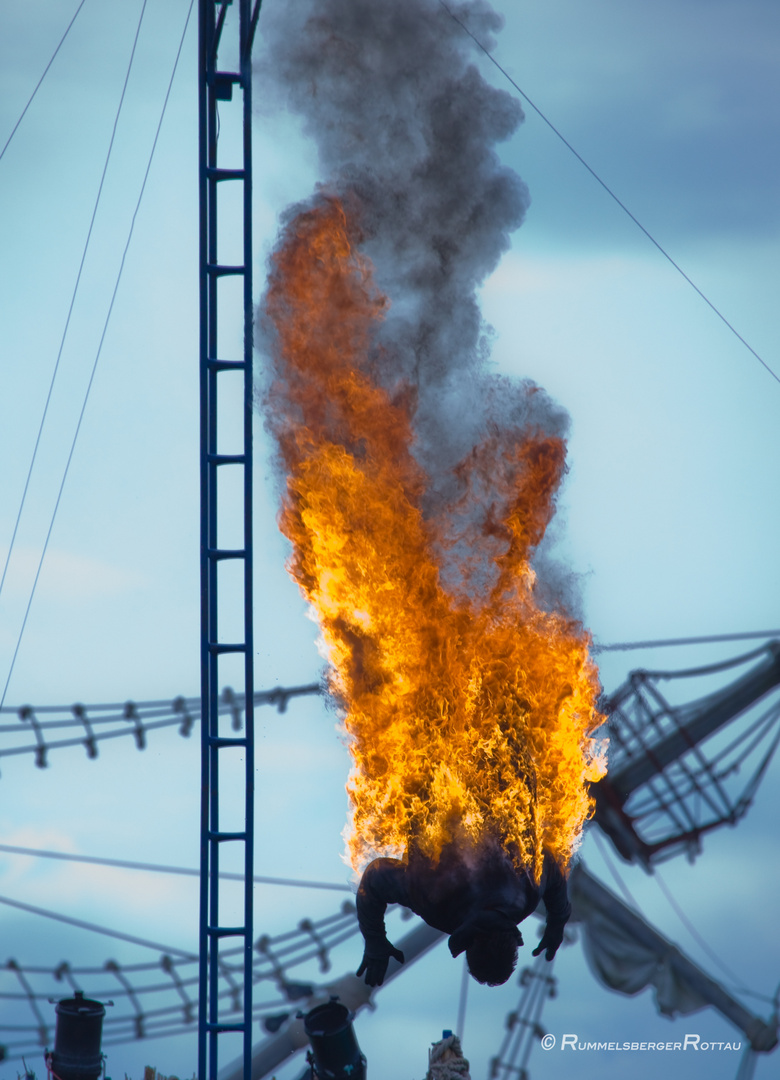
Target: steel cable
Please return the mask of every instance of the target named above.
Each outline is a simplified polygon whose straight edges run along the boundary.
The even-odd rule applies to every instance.
[[[1,161],[22,121],[39,90],[46,76],[86,1],[87,0],[81,0],[76,10],[64,32],[56,48],[37,83],[5,143],[0,153],[0,159]]]
[[[447,6],[442,0],[438,0],[442,7],[453,20],[460,26],[528,104],[606,192],[664,257],[695,291],[732,333],[766,370],[776,382],[780,383],[780,377],[737,330],[631,211],[626,205],[585,160],[559,130],[519,86],[506,70],[472,32]]]
[[[117,294],[141,201],[143,197],[180,57],[194,2],[190,0],[188,11],[145,172],[133,215],[104,325],[76,427],[41,555],[0,703],[0,708],[4,703],[51,535],[94,379]],[[143,4],[112,135],[99,190],[65,328],[30,467],[16,524],[3,575],[4,579],[27,492],[30,478],[64,343],[84,263],[105,177],[136,48],[147,0],[143,0]]]

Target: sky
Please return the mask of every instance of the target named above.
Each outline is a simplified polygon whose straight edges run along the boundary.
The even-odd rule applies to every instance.
[[[580,579],[583,620],[601,644],[777,627],[779,385],[652,245],[527,104],[525,121],[500,153],[531,189],[528,216],[480,294],[496,370],[539,383],[570,413],[569,466],[556,521],[557,550]],[[197,108],[195,22],[187,36],[44,562],[7,690],[6,705],[157,699],[198,693]],[[780,243],[777,202],[780,13],[769,0],[640,3],[504,0],[494,5],[506,18],[495,58],[776,373],[780,374],[776,311]],[[82,255],[142,3],[87,2],[0,162],[3,490],[0,549],[11,539]],[[148,0],[123,108],[0,606],[0,684],[5,685],[104,323],[189,4],[183,0]],[[80,748],[54,753],[45,772],[27,755],[0,762],[0,835],[3,843],[150,862],[198,865],[198,743],[165,731],[140,754],[129,739],[104,744],[94,762]],[[283,713],[259,711],[256,871],[267,875],[348,882],[341,855],[348,759],[332,714],[316,699],[301,699]],[[660,873],[699,931],[748,988],[771,998],[780,978],[772,902],[777,893],[775,763],[745,823],[711,837],[694,866],[678,858]],[[0,854],[0,894],[182,948],[196,947],[198,885],[188,880]],[[275,526],[276,496],[260,421],[256,433],[255,555],[256,683],[259,688],[315,682],[322,671],[315,627],[284,568],[287,549]],[[440,947],[379,994],[377,1011],[359,1016],[355,1028],[373,1078],[424,1075],[427,1046],[456,1021],[461,970]],[[734,1030],[711,1010],[672,1022],[657,1015],[648,992],[625,999],[598,986],[575,944],[556,960],[559,995],[544,1008],[547,1029],[591,1039],[668,1040],[689,1032],[724,1041]],[[319,176],[316,148],[277,100],[255,101],[255,292],[285,205],[310,194]],[[0,146],[5,143],[77,6],[74,0],[31,0],[0,15]],[[1,957],[27,964],[133,962],[150,952],[4,908]],[[472,984],[463,1039],[475,1076],[483,1076],[519,994],[516,984],[492,991]],[[256,929],[274,933],[337,909],[338,893],[268,886],[256,889]],[[184,1077],[195,1068],[194,1036],[111,1048],[108,1073],[138,1079],[145,1064]],[[601,654],[602,683],[609,692],[636,666],[661,668],[710,663],[743,650],[730,645]],[[634,866],[620,871],[647,918],[717,977],[651,878]],[[529,1063],[534,1078],[624,1076],[625,1059],[594,1052],[570,1059],[535,1047]],[[668,1077],[733,1077],[738,1056],[725,1052],[705,1060],[673,1053],[663,1058]],[[592,838],[585,838],[584,861],[610,888],[615,884]],[[650,1057],[636,1052],[630,1066],[638,1079],[658,1075]],[[486,79],[515,93],[489,61],[475,57]],[[337,955],[343,971],[358,965],[357,944]],[[757,1062],[757,1079],[771,1077],[777,1056]],[[0,1063],[0,1080],[17,1073]]]

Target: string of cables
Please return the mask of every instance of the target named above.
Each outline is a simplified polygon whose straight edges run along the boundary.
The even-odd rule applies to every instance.
[[[84,5],[87,0],[81,0],[75,12],[60,39],[51,57],[11,131],[0,153],[1,161],[46,77],[51,67]]]
[[[528,96],[506,70],[460,18],[442,0],[438,0],[442,7],[452,20],[458,24],[547,126],[577,159],[610,197],[641,231],[646,237],[741,343],[765,369],[774,380],[780,383],[780,377],[748,342],[705,294],[605,181],[598,174],[534,102]]]
[[[684,637],[605,644],[595,643],[592,649],[593,653],[625,651],[687,645],[723,643],[733,641],[780,637],[780,629],[773,630],[742,632],[726,634]]]
[[[0,758],[34,752],[37,766],[45,769],[49,750],[83,745],[90,759],[98,756],[98,745],[102,740],[133,736],[139,750],[145,750],[149,731],[176,726],[183,737],[188,737],[201,716],[201,698],[179,696],[174,699],[88,705],[78,704],[68,705],[5,707],[0,708],[0,716],[14,714],[22,724],[0,724],[0,734],[3,738]],[[319,683],[290,687],[280,687],[256,692],[253,696],[255,706],[272,705],[282,714],[286,711],[289,701],[297,697],[320,694],[323,690]],[[218,711],[220,716],[229,716],[232,730],[239,731],[243,727],[244,697],[225,686],[220,697]],[[81,731],[78,737],[68,734],[74,729]],[[32,729],[35,742],[30,743],[29,734]]]
[[[178,66],[194,3],[190,1],[152,145],[131,221],[126,241],[105,320],[50,521],[0,701],[0,708],[4,704],[40,575],[91,391],[122,276],[137,217],[146,187]],[[142,6],[113,127],[110,141],[70,304],[28,472],[20,505],[0,583],[0,594],[4,585],[25,502],[68,331],[100,201],[135,55],[147,1],[143,0]]]
[[[193,1030],[197,1014],[198,956],[135,938],[136,942],[160,954],[153,960],[124,965],[110,958],[101,966],[72,966],[66,962],[51,966],[21,965],[11,958],[0,971],[0,996],[5,1004],[0,1022],[1,1059],[12,1060],[52,1042],[53,1012],[46,1004],[68,992],[83,991],[86,997],[115,1002],[104,1020],[104,1047],[139,1039],[160,1038]],[[307,999],[316,991],[311,975],[331,970],[332,952],[359,932],[353,903],[345,899],[336,913],[316,920],[303,918],[294,930],[259,937],[254,945],[253,982],[271,982],[266,999],[254,1002],[253,1011],[269,1032],[285,1020],[297,1002]],[[242,1007],[243,946],[220,952],[219,985],[220,1018],[226,1021]],[[81,926],[126,941],[129,935],[80,921]],[[293,977],[291,971],[314,963],[316,967]],[[68,918],[35,908],[35,912],[62,920]]]
[[[0,758],[34,753],[39,768],[47,767],[49,751],[82,745],[91,759],[98,757],[98,744],[103,740],[133,736],[138,749],[145,749],[149,731],[177,726],[182,737],[189,737],[194,723],[200,720],[201,698],[178,696],[171,699],[135,702],[131,700],[106,704],[89,704],[0,706],[0,734],[3,738]],[[780,638],[780,630],[762,631],[593,645],[593,653],[600,653],[756,639]],[[324,693],[320,682],[260,691],[254,695],[255,706],[273,705],[282,713],[286,711],[289,701],[298,697]],[[243,695],[236,695],[230,687],[224,687],[219,704],[220,715],[231,714],[233,731],[242,729]],[[2,724],[1,717],[14,715],[22,723]],[[728,666],[745,661],[745,656],[723,662]]]
[[[117,131],[124,103],[147,2],[143,1],[117,108],[107,150],[75,281],[46,398],[20,503],[0,582],[0,595],[4,586],[28,492],[61,361],[94,229],[96,219],[116,138]]]
[[[90,856],[5,844],[0,844],[0,852],[10,854],[72,862],[88,865],[97,865],[144,872],[200,877],[200,871],[193,868],[158,864],[106,857]],[[254,875],[252,879],[254,883],[319,890],[352,891],[347,884]],[[219,871],[219,878],[225,880],[244,881],[244,875],[227,871]]]

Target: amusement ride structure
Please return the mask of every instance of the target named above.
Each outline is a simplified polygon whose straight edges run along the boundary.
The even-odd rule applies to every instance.
[[[253,683],[252,474],[253,355],[251,57],[261,0],[200,0],[201,566],[201,695],[163,700],[57,706],[2,706],[0,757],[30,755],[41,769],[55,763],[58,750],[81,745],[89,759],[98,759],[101,743],[117,739],[143,750],[162,729],[176,729],[183,738],[200,729],[202,770],[200,943],[197,954],[163,949],[155,961],[126,965],[41,967],[8,962],[0,977],[3,1000],[13,1007],[13,1017],[0,1025],[5,1060],[18,1062],[51,1043],[52,1023],[46,1002],[71,991],[116,1001],[104,1024],[104,1047],[198,1030],[200,1080],[261,1080],[307,1046],[301,1015],[335,995],[355,1013],[379,995],[352,974],[330,975],[332,950],[359,934],[353,902],[343,897],[332,914],[276,935],[256,934],[251,911],[254,874],[253,738],[256,709],[292,710],[299,698],[324,693],[319,683],[256,690]],[[620,859],[652,872],[660,862],[683,855],[694,860],[710,832],[744,819],[780,741],[780,640],[770,640],[726,662],[677,671],[636,671],[604,700],[610,743],[609,774],[595,785],[596,810],[589,827],[610,843]],[[738,1080],[749,1080],[758,1055],[771,1052],[777,1044],[777,999],[770,1017],[756,1015],[578,863],[571,872],[572,930],[566,941],[581,940],[594,977],[615,992],[632,993],[652,985],[659,1010],[672,1016],[712,1007],[742,1033],[745,1047]],[[520,996],[492,1062],[490,1078],[530,1077],[530,1053],[543,1034],[543,1006],[556,990],[551,968],[541,957],[519,974]],[[222,190],[240,187],[243,212],[243,259],[236,265],[221,261],[218,221]],[[226,829],[222,823],[220,780],[223,760],[240,750],[243,762],[243,827]],[[238,638],[224,639],[219,621],[222,568],[237,563],[242,571]],[[219,331],[223,288],[239,282],[244,325],[243,352],[234,356]],[[235,376],[243,381],[240,447],[229,447],[219,406],[221,380]],[[420,923],[397,942],[407,958],[403,967],[391,961],[388,982],[404,974],[446,935]],[[232,469],[243,492],[240,522],[225,523],[218,508],[221,479]],[[218,128],[232,109],[243,135],[240,160],[223,162],[219,156]],[[224,922],[221,888],[236,877],[244,884],[243,921]],[[239,656],[243,678],[239,686],[227,686],[220,667],[226,656]],[[240,1034],[243,1056],[233,1063],[220,1051],[222,1037]],[[242,873],[223,871],[220,852],[239,849]],[[296,974],[314,961],[320,966],[318,980]],[[239,548],[222,544],[223,532],[244,537]],[[90,858],[48,852],[39,854],[89,863]],[[113,860],[114,864],[153,870],[157,867]],[[685,686],[708,687],[692,699]],[[28,850],[0,844],[0,851],[24,853]]]
[[[621,859],[642,864],[650,873],[659,862],[682,855],[695,859],[707,834],[724,825],[736,826],[746,815],[780,741],[780,641],[771,641],[730,661],[682,671],[635,671],[606,701],[612,752],[609,773],[596,787],[596,813],[589,827],[608,839]],[[750,1078],[757,1055],[772,1051],[777,1043],[777,1012],[767,1019],[758,1016],[596,879],[580,862],[571,874],[572,920],[594,975],[608,988],[628,994],[652,985],[659,1009],[671,1016],[708,1007],[716,1010],[742,1033],[746,1045],[738,1080]],[[162,953],[158,960],[121,967],[116,961],[99,968],[8,966],[3,976],[4,995],[28,1009],[28,1021],[19,1020],[4,1037],[9,1060],[29,1056],[51,1040],[51,1020],[46,1018],[46,1001],[70,988],[117,1002],[104,1024],[104,1046],[192,1031],[198,1012],[198,956]],[[252,1075],[256,1080],[271,1073],[308,1044],[298,1014],[336,995],[355,1012],[377,995],[353,974],[318,980],[296,978],[296,969],[315,960],[323,977],[331,968],[330,951],[359,934],[353,902],[344,898],[333,915],[317,920],[302,920],[296,928],[277,936],[259,935],[253,943],[251,981],[263,997],[252,1004],[252,1021],[261,1022],[267,1036],[252,1048]],[[81,744],[89,758],[97,758],[101,741],[120,738],[143,750],[161,729],[172,728],[186,738],[202,720],[199,698],[89,706],[3,708],[1,758],[25,753],[44,768],[59,749]],[[521,971],[519,1005],[507,1015],[505,1034],[493,1060],[492,1077],[531,1076],[528,1063],[533,1046],[543,1034],[542,1008],[556,990],[551,968],[541,957]],[[217,964],[215,1010],[220,1025],[229,1030],[244,1012],[243,949],[239,943],[222,951]],[[407,959],[403,967],[391,961],[389,982],[447,936],[420,923],[398,942]],[[285,710],[301,697],[322,693],[319,684],[256,691],[253,706]],[[245,699],[225,687],[216,706],[218,717],[238,737],[245,729]],[[696,700],[686,700],[684,688],[691,680],[722,684]],[[667,683],[682,690],[682,701],[673,705],[661,690]],[[223,1067],[220,1076],[240,1080],[241,1062]],[[114,865],[154,870],[153,866],[114,860]],[[78,862],[82,857],[43,853]],[[26,849],[0,847],[24,855]]]

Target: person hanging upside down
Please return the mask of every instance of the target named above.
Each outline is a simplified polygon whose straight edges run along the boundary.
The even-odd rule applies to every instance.
[[[404,963],[403,953],[387,940],[384,918],[387,904],[400,904],[412,910],[431,926],[450,935],[448,944],[453,958],[465,951],[469,973],[480,983],[493,986],[506,982],[513,972],[523,938],[517,925],[535,911],[541,898],[546,908],[546,927],[533,956],[544,952],[548,962],[552,960],[563,939],[564,927],[571,913],[565,877],[552,857],[546,854],[539,884],[535,884],[529,873],[517,869],[508,854],[497,844],[488,843],[470,850],[454,845],[444,849],[437,863],[412,848],[404,859],[378,858],[369,864],[361,878],[356,901],[358,921],[366,946],[357,976],[364,975],[368,986],[382,986],[390,957]]]

